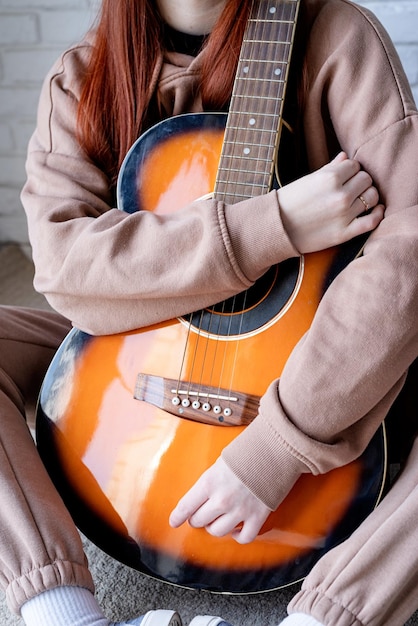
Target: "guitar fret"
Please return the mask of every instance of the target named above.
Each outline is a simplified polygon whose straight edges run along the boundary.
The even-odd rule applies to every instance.
[[[234,136],[228,135],[224,140],[225,147],[224,154],[226,156],[233,154],[238,157],[241,155],[247,156],[254,153],[253,149],[269,149],[274,150],[274,141],[277,131],[274,133],[270,133],[270,137],[271,141],[268,143],[262,143],[262,138],[267,138],[265,133],[259,137],[256,135],[247,138],[250,140],[246,142],[241,140],[241,138],[234,139]],[[257,141],[258,137],[261,141]]]
[[[224,138],[225,152],[232,152],[234,145],[237,149],[241,148],[240,152],[246,154],[250,153],[251,148],[269,148],[274,149],[273,143],[274,145],[274,139],[277,134],[277,129],[275,132],[271,131],[267,131],[263,133],[258,133],[250,135],[242,141],[241,137],[228,133],[228,135]],[[262,141],[270,138],[271,141],[267,142]],[[241,149],[244,147],[246,148],[245,152]]]
[[[262,39],[250,39],[246,42],[252,44],[257,43],[269,46],[270,45],[275,45],[273,46],[279,45],[283,45],[287,46],[291,44],[291,42],[286,40],[287,41],[274,40],[273,38],[271,41],[267,41]]]
[[[247,21],[248,25],[255,25],[256,28],[258,24],[262,24],[269,23],[278,24],[290,22],[295,23],[295,13],[294,8],[289,5],[287,8],[286,15],[284,15],[284,11],[280,17],[275,13],[270,13],[268,18],[266,17],[251,17],[251,15]]]
[[[239,98],[244,98],[248,100],[248,99],[261,100],[266,101],[264,100],[276,101],[280,101],[283,99],[281,98],[276,98],[272,96],[268,97],[262,95],[246,94],[234,94],[234,97]]]
[[[282,79],[278,78],[262,78],[264,79],[256,78],[251,78],[247,76],[243,76],[242,79],[242,83],[251,82],[257,83],[258,82],[265,84],[266,83],[282,84],[284,85],[286,81]]]
[[[231,171],[225,171],[221,168],[218,174],[219,178],[219,183],[217,180],[218,189],[219,191],[221,183],[226,187],[222,188],[225,192],[234,190],[238,186],[242,189],[243,185],[254,187],[254,186],[261,187],[265,187],[269,185],[271,181],[271,176],[275,169],[270,167],[267,169],[265,164],[260,164],[260,170],[244,177],[242,174],[234,176],[230,175]]]
[[[266,58],[267,61],[274,62],[277,58],[279,49],[283,47],[283,52],[279,55],[282,56],[287,53],[291,46],[290,42],[279,43],[275,40],[268,42],[263,42],[254,40],[249,46],[244,47],[243,54],[243,59],[250,59],[255,57],[260,58]]]
[[[256,128],[255,130],[251,130],[247,128],[241,128],[231,127],[230,131],[235,131],[236,134],[240,132],[243,134],[247,132],[251,132],[251,136],[259,134],[260,136],[264,135],[275,135],[277,132],[277,128]],[[249,144],[254,143],[255,145],[259,145],[259,141],[250,141]],[[236,141],[229,139],[225,139],[226,142],[236,143]],[[248,143],[241,140],[241,144],[246,145]],[[229,137],[229,132],[228,135]]]
[[[234,93],[236,92],[239,87],[239,84],[253,83],[258,83],[261,85],[270,83],[277,85],[284,85],[287,81],[281,77],[281,71],[276,73],[274,71],[270,74],[266,73],[266,75],[262,76],[252,77],[247,71],[244,75],[235,88]],[[271,69],[266,67],[262,69]]]
[[[262,24],[271,24],[272,22],[276,24],[292,24],[292,25],[296,22],[292,19],[282,19],[275,21],[274,22],[274,18],[270,19],[271,18],[267,19],[259,18],[258,19],[250,18],[247,23]]]
[[[247,132],[260,132],[277,133],[277,126],[272,122],[276,121],[278,115],[270,114],[266,115],[260,113],[259,115],[251,113],[235,111],[235,117],[240,119],[241,123],[235,125],[231,124],[227,129],[239,133],[244,134]],[[263,123],[262,127],[255,125],[257,124],[257,120],[259,120]],[[242,125],[244,120],[247,125],[246,126]]]
[[[255,175],[254,169],[237,168],[231,167],[227,167],[229,168],[224,168],[230,173],[234,173],[247,174],[253,176]],[[219,173],[224,170],[221,166],[219,169]],[[263,165],[263,173],[265,176],[265,169]],[[235,162],[235,157],[234,160]]]
[[[237,117],[244,116],[258,115],[256,114],[258,113],[250,112],[241,112],[235,109],[234,113]],[[266,120],[267,119],[272,119],[277,120],[277,114],[271,113],[266,113],[262,112],[262,118]],[[248,130],[248,128],[244,129],[241,125],[233,125],[229,128],[237,129]],[[277,126],[274,131],[277,132]]]
[[[230,193],[224,195],[223,200],[225,202],[231,204],[240,200],[244,200],[252,197],[254,196],[250,193],[246,194],[240,193]]]
[[[224,140],[226,149],[229,146],[245,146],[250,148],[253,147],[255,148],[260,147],[272,147],[272,141],[277,133],[277,129],[273,131],[268,130],[255,133],[249,135],[242,140],[241,137],[228,133]]]
[[[236,189],[233,189],[227,192],[226,192],[230,197],[235,199],[235,200],[239,198],[245,199],[246,198],[253,197],[253,191],[251,187],[249,185],[249,189],[246,192],[241,189],[240,190]],[[258,190],[256,195],[260,195]]]
[[[272,102],[274,101],[278,103],[281,102],[284,91],[284,83],[276,83],[273,81],[264,81],[260,82],[256,81],[251,81],[244,84],[241,84],[235,91],[232,98],[234,107],[236,104],[235,100],[238,98],[244,98],[248,99],[250,98],[254,100],[261,99]],[[248,106],[244,105],[245,109],[244,113],[250,110],[251,105],[249,100]],[[262,94],[257,96],[253,94],[254,89],[262,92]]]
[[[281,1],[259,0],[254,5],[255,12],[249,18],[242,46],[233,90],[215,187],[215,197],[221,196],[222,200],[235,202],[242,198],[251,197],[261,192],[268,192],[273,179],[275,158],[287,79],[288,66],[292,48],[300,0],[285,0]]]
[[[251,162],[252,161],[256,161],[257,164],[262,164],[271,163],[271,158],[263,157],[258,157],[255,159],[252,157],[240,155],[224,155],[223,160],[229,159],[233,158],[234,162],[238,162],[239,160]],[[221,167],[220,166],[219,171],[223,168]]]
[[[232,97],[232,101],[237,96],[253,97],[253,90],[262,91],[264,92],[262,97],[267,98],[270,100],[277,100],[279,95],[280,97],[284,94],[285,81],[276,81],[272,79],[258,80],[248,79],[237,86]]]
[[[252,24],[256,24],[260,22],[260,21],[267,22],[271,21],[275,23],[279,23],[283,21],[294,19],[295,7],[290,3],[286,6],[282,5],[280,8],[282,9],[282,14],[280,15],[275,11],[275,7],[271,7],[273,10],[273,12],[269,11],[269,17],[262,17],[264,18],[250,16],[248,21]]]
[[[264,176],[268,175],[271,170],[272,159],[264,159],[262,158],[253,160],[255,159],[243,158],[239,157],[234,159],[234,163],[244,162],[252,165],[255,163],[254,167],[254,171],[257,176]],[[221,176],[221,172],[224,170],[230,171],[230,168],[224,166],[222,160],[222,164],[219,168],[218,176]],[[234,179],[232,177],[228,177],[228,180],[233,183],[238,178]]]
[[[249,59],[245,59],[244,62],[240,63],[238,70],[238,79],[235,85],[234,92],[238,89],[241,82],[250,79],[260,82],[260,83],[265,80],[271,79],[283,82],[285,78],[285,67],[282,63],[274,61],[262,61],[264,62],[252,61]]]
[[[252,59],[249,57],[243,57],[240,59],[240,63],[244,62],[253,64],[267,64],[286,65],[285,63],[281,61],[277,61],[274,59],[268,60],[270,59]]]
[[[272,128],[267,127],[239,128],[230,128],[232,129],[224,134],[224,143],[226,147],[230,145],[253,147],[258,147],[262,146],[271,147],[277,133],[277,128],[275,123]],[[272,116],[270,121],[275,122],[274,116]]]
[[[257,171],[257,166],[264,166],[264,171],[268,171],[265,164],[271,163],[272,159],[272,154],[260,154],[256,156],[250,156],[241,152],[240,154],[236,154],[232,153],[228,155],[224,155],[220,162],[219,172],[223,169],[231,169],[228,165],[228,161],[232,159],[236,170],[240,169],[240,162],[254,163],[254,170]]]
[[[239,178],[239,172],[247,172],[252,171],[252,176],[262,177],[268,175],[271,171],[273,162],[272,158],[262,158],[252,159],[239,156],[237,157],[230,156],[221,160],[218,172],[219,177],[224,176],[224,172],[231,173],[227,178],[232,182]],[[235,172],[236,176],[232,177],[232,172]],[[229,167],[232,163],[233,166]]]
[[[272,148],[271,143],[266,144],[258,143],[260,142],[252,143],[252,144],[247,142],[237,141],[225,141],[226,145],[236,146],[238,147],[242,146],[246,146],[250,151],[251,147],[253,148],[259,149],[266,148]]]
[[[247,184],[241,183],[239,186],[234,179],[222,180],[219,185],[219,190],[223,191],[226,193],[242,194],[242,195],[246,194],[249,197],[256,195],[261,195],[269,191],[269,186],[271,181],[269,176],[264,175],[261,180],[257,185],[252,178],[247,180]],[[256,194],[250,190],[257,190],[257,194]]]
[[[253,188],[263,188],[266,186],[265,185],[258,183],[253,182],[249,183],[244,181],[235,181],[234,184],[238,187],[246,187],[250,186]],[[220,179],[219,178],[218,183],[222,184],[222,183],[226,184],[230,184],[230,179]]]
[[[252,39],[262,39],[263,43],[271,43],[275,42],[279,43],[281,40],[290,41],[294,25],[292,21],[284,22],[266,22],[263,24],[252,28],[243,42],[243,47],[245,48]]]

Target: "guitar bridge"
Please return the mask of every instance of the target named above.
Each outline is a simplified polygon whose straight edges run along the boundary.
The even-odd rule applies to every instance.
[[[257,416],[260,398],[254,395],[187,382],[140,373],[137,377],[134,394],[135,399],[147,402],[176,416],[207,424],[225,426],[246,426]]]

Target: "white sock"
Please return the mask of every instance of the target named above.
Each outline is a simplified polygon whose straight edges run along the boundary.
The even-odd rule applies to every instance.
[[[325,626],[321,623],[311,616],[303,613],[292,613],[281,622],[280,622],[279,626]]]
[[[32,598],[21,606],[21,616],[27,626],[80,626],[109,626],[109,620],[104,615],[94,596],[88,589],[74,586],[63,586],[48,590]]]

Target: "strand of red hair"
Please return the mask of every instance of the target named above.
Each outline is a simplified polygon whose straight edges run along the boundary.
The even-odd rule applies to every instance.
[[[161,19],[155,8],[155,0],[103,0],[96,28],[94,45],[78,107],[78,136],[81,145],[91,159],[104,169],[110,179],[114,183],[124,157],[132,144],[146,127],[148,110],[152,94],[148,93],[150,80],[162,50],[162,32]],[[202,99],[205,110],[221,110],[226,106],[231,94],[242,39],[252,0],[229,0],[221,16],[206,43],[208,49],[202,71],[201,84]]]

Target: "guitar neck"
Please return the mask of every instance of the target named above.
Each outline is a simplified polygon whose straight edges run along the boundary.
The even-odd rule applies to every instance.
[[[274,175],[276,157],[280,135],[285,93],[297,22],[300,0],[256,0],[253,5],[244,36],[237,69],[214,192],[214,197],[228,203],[233,203],[268,192],[272,186]]]

